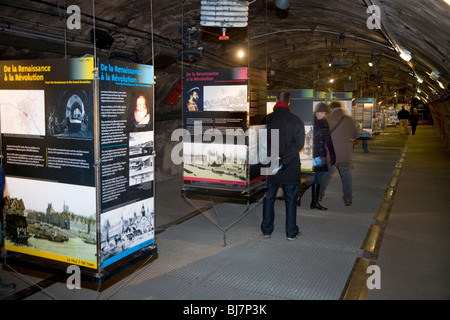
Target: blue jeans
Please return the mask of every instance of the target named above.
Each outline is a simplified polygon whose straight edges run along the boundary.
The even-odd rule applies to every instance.
[[[299,229],[296,223],[297,206],[296,204],[298,188],[298,184],[283,184],[283,190],[285,199],[286,213],[286,221],[285,226],[286,236],[290,238],[296,237],[299,231]],[[274,205],[276,198],[278,188],[280,184],[274,183],[268,183],[268,189],[266,192],[263,202],[263,220],[261,224],[261,230],[264,235],[271,235],[274,229],[274,220],[275,214]]]
[[[325,191],[330,181],[333,174],[337,166],[341,179],[342,183],[343,197],[344,200],[352,200],[352,178],[351,165],[338,165],[340,166],[332,165],[334,166],[328,165],[328,172],[324,172],[322,179],[319,197],[323,197],[325,195]]]
[[[323,175],[326,172],[322,171],[319,171],[314,173],[314,181],[313,179],[312,183],[321,184],[322,179]]]

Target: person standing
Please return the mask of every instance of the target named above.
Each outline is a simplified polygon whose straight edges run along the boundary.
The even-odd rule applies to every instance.
[[[2,226],[3,218],[4,197],[5,185],[5,174],[3,169],[1,165],[0,167],[0,185],[1,199],[0,208],[1,212],[0,217],[0,245],[3,245],[3,224]],[[16,287],[16,285],[12,283],[10,284],[3,284],[0,276],[0,295],[5,295],[10,293],[14,291]]]
[[[412,135],[415,135],[416,130],[419,120],[419,114],[417,110],[417,108],[413,108],[409,118],[410,120],[411,127],[411,131]]]
[[[331,136],[336,156],[336,161],[334,165],[328,164],[328,171],[323,174],[321,185],[319,192],[319,200],[323,198],[327,187],[336,168],[338,169],[342,182],[343,194],[343,199],[346,206],[350,206],[352,203],[352,162],[353,140],[358,138],[359,132],[355,122],[351,117],[347,115],[339,102],[335,101],[330,104],[331,112],[327,119],[330,127]]]
[[[300,232],[296,222],[296,216],[297,212],[296,201],[298,187],[301,180],[300,161],[299,152],[303,149],[305,140],[305,130],[303,121],[297,116],[290,111],[290,103],[291,95],[289,91],[282,90],[277,93],[277,100],[272,112],[266,116],[267,134],[267,150],[274,150],[271,145],[275,143],[278,144],[278,155],[270,155],[272,159],[278,157],[279,164],[274,172],[267,176],[267,190],[263,202],[263,217],[261,225],[261,231],[265,237],[270,237],[274,229],[274,218],[275,214],[274,205],[278,188],[282,183],[285,200],[286,216],[285,229],[287,240],[291,241],[300,236]],[[272,141],[272,130],[279,134],[277,141]]]
[[[401,132],[401,134],[404,134],[409,135],[409,127],[408,129],[410,115],[409,111],[406,110],[404,106],[402,106],[402,109],[398,112],[397,117],[399,120]]]
[[[336,161],[336,157],[333,144],[331,137],[329,124],[325,118],[327,111],[327,105],[324,103],[320,103],[315,107],[313,127],[313,164],[314,178],[311,189],[311,199],[310,209],[328,210],[319,204],[318,199],[321,187],[321,182],[323,174],[328,171],[328,168],[326,160],[329,152],[330,163],[333,167]]]

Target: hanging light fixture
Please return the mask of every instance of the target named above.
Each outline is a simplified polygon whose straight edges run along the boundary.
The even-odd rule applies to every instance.
[[[404,50],[400,50],[400,57],[404,60],[408,62],[410,61],[412,57],[411,56],[411,52],[407,51],[409,50],[402,49]]]
[[[283,10],[287,10],[289,8],[290,4],[290,0],[275,0],[275,6],[279,9]]]

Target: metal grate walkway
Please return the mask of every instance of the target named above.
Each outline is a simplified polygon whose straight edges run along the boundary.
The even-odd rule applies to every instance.
[[[145,263],[136,265],[132,270],[97,287],[83,283],[81,290],[68,290],[65,281],[52,284],[25,298],[32,300],[45,299],[122,300],[127,299],[154,300],[336,300],[341,299],[356,261],[365,254],[361,247],[393,173],[395,165],[402,155],[407,138],[399,135],[395,127],[389,129],[369,142],[370,153],[363,153],[360,145],[355,146],[353,178],[354,198],[352,207],[346,207],[342,200],[341,184],[339,174],[335,173],[321,204],[329,209],[324,212],[309,210],[310,190],[304,194],[302,204],[298,209],[297,221],[303,236],[295,241],[287,241],[284,232],[284,202],[277,199],[276,206],[275,230],[270,239],[263,238],[260,229],[262,205],[253,210],[227,232],[227,245],[223,246],[223,233],[207,219],[212,216],[211,209],[184,221],[180,218],[195,210],[181,199],[179,180],[163,181],[165,194],[156,194],[156,217],[165,215],[164,201],[179,201],[180,217],[175,225],[161,219],[159,225],[164,224],[164,230],[157,235],[158,253]],[[2,270],[1,275],[4,282],[15,282],[21,291],[40,281],[42,277],[30,275],[20,276],[13,272]],[[234,221],[242,211],[242,206],[234,203],[221,203],[216,207],[225,226]],[[202,201],[199,206],[206,205]]]

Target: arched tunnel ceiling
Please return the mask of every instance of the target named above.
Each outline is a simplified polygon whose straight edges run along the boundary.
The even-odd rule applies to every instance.
[[[312,88],[317,90],[354,91],[359,95],[369,94],[387,97],[399,92],[407,98],[417,94],[417,87],[421,89],[420,97],[434,100],[449,93],[448,86],[450,78],[450,0],[292,0],[287,11],[278,10],[272,0],[259,0],[249,1],[248,27],[242,28],[226,28],[226,34],[230,40],[218,40],[223,31],[217,27],[200,26],[201,0],[47,0],[0,0],[0,58],[4,60],[11,59],[31,59],[82,56],[86,54],[119,59],[128,59],[155,65],[156,72],[181,73],[182,68],[223,68],[245,66],[267,70],[269,87],[274,88]],[[94,50],[91,40],[91,31],[94,25],[98,32],[103,31],[114,40],[110,47],[102,48],[99,44]],[[80,29],[68,29],[66,7],[73,4],[80,8],[81,20]],[[192,37],[195,29],[204,50],[197,50],[195,40],[182,45],[180,29],[182,25],[191,27],[187,33]],[[380,28],[369,28],[367,22],[371,15],[367,7],[376,5],[381,11]],[[411,52],[412,58],[408,63],[399,57],[399,49],[405,49]],[[235,50],[241,46],[248,52],[242,60],[235,57]],[[440,78],[434,80],[428,76],[435,70],[440,72]],[[375,65],[371,67],[367,64],[373,57]],[[420,85],[416,78],[421,78],[425,81]],[[445,87],[440,87],[438,81]]]

